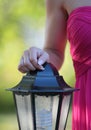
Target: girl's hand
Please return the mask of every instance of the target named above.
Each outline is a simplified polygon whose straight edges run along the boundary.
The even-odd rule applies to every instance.
[[[34,47],[32,47],[27,50],[25,50],[20,60],[20,62],[18,66],[18,70],[23,73],[25,73],[29,71],[33,71],[37,69],[44,70],[44,67],[42,66],[44,63],[49,61],[49,56],[47,52],[38,48]]]

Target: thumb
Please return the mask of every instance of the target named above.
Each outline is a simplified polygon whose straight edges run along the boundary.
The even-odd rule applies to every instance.
[[[44,52],[39,58],[38,61],[38,63],[41,67],[46,61],[47,63],[49,61],[49,57],[48,53]]]

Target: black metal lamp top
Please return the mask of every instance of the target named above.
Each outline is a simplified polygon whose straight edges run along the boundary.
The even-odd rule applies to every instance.
[[[70,87],[70,86],[66,84],[62,76],[59,76],[59,74],[57,70],[52,64],[47,63],[44,65],[45,69],[45,70],[40,71],[40,70],[33,71],[29,73],[28,72],[26,76],[23,76],[23,77],[19,84],[13,88],[9,89],[9,90],[19,94],[20,92],[20,94],[23,93],[25,94],[34,93],[42,95],[45,94],[57,94],[62,93],[67,94],[72,92],[78,89],[74,89]]]

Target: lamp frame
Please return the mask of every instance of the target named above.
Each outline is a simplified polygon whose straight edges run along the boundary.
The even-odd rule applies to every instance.
[[[31,97],[33,119],[33,122],[34,130],[37,130],[36,126],[36,122],[35,107],[35,95],[44,96],[52,96],[59,95],[59,101],[57,115],[56,121],[55,130],[58,130],[59,128],[60,119],[61,113],[62,104],[64,96],[70,95],[70,100],[69,98],[70,102],[69,103],[67,116],[65,120],[64,127],[64,129],[62,130],[65,130],[67,122],[68,115],[70,107],[69,108],[72,96],[72,94],[73,92],[79,90],[77,89],[71,88],[64,80],[62,76],[59,76],[59,75],[55,67],[51,64],[46,64],[44,65],[45,69],[44,71],[39,71],[39,70],[32,72],[27,73],[27,75],[23,76],[23,77],[19,84],[12,88],[8,89],[8,90],[13,92],[13,95],[16,108],[18,122],[19,130],[21,130],[21,126],[20,124],[18,111],[17,104],[15,96],[16,94],[18,95],[25,96],[30,95]]]

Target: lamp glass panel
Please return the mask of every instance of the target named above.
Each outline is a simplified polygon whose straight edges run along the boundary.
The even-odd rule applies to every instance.
[[[36,130],[55,130],[56,122],[57,115],[58,109],[59,100],[59,96],[51,96],[45,97],[47,96],[41,96],[35,95],[35,102],[36,116]]]
[[[33,126],[33,117],[32,112],[33,114],[32,109],[31,95],[23,95],[25,96],[15,94],[15,98],[17,107],[17,111],[18,117],[20,119],[18,119],[20,127],[20,130],[33,130],[34,129]]]
[[[71,98],[71,95],[64,95],[63,97],[61,109],[61,111],[60,115],[61,113],[60,118],[59,129],[57,130],[64,130],[66,126],[67,119],[69,111]]]

